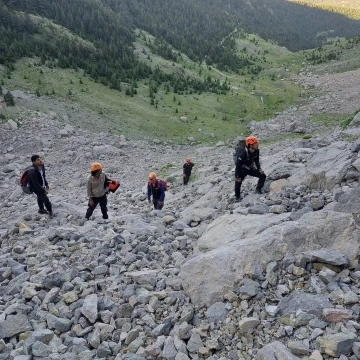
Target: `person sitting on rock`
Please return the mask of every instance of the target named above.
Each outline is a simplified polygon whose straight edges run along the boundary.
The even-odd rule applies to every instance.
[[[195,166],[193,162],[192,164],[191,158],[187,157],[185,161],[186,161],[184,165],[183,166],[183,184],[186,185],[188,184],[191,174],[192,170],[192,168]]]
[[[99,163],[92,163],[91,166],[91,174],[88,179],[87,186],[87,194],[89,199],[88,204],[88,208],[85,217],[88,221],[99,203],[102,214],[103,219],[108,219],[107,206],[107,190],[106,186],[109,181],[112,181],[107,176],[102,170],[102,165]]]
[[[48,214],[51,219],[53,216],[52,205],[47,195],[49,191],[49,186],[46,177],[44,164],[42,160],[39,155],[32,155],[31,159],[32,165],[28,171],[29,185],[32,190],[37,196],[37,200],[39,208],[38,213],[43,214]],[[44,204],[46,208],[45,211]]]
[[[240,195],[241,185],[243,181],[247,175],[253,176],[259,178],[255,193],[261,194],[265,182],[266,176],[260,165],[259,155],[258,142],[257,138],[253,136],[248,136],[245,141],[245,146],[241,153],[240,153],[236,162],[235,175],[235,199],[239,201]]]
[[[152,172],[151,172],[148,177],[148,187],[147,192],[148,202],[151,203],[151,196],[152,194],[154,209],[156,210],[160,210],[162,209],[164,205],[165,193],[165,189],[163,183],[159,180],[157,178],[156,173]]]

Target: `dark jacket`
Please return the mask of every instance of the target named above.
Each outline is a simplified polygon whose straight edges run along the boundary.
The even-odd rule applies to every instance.
[[[241,153],[238,158],[236,165],[235,172],[235,176],[236,178],[240,178],[241,170],[245,169],[249,170],[255,166],[257,170],[261,170],[261,168],[259,158],[259,152],[258,148],[255,152],[251,153],[248,148],[245,148]]]
[[[47,186],[48,188],[48,183],[46,179],[45,170],[44,164],[43,166],[42,164],[43,177],[43,179],[39,170],[36,166],[31,166],[28,171],[28,177],[31,190],[35,193],[45,193],[46,189]]]
[[[189,177],[191,175],[192,169],[194,166],[195,165],[191,162],[189,163],[185,163],[183,166],[183,173],[187,176]]]
[[[158,199],[158,201],[163,202],[165,197],[165,193],[164,186],[161,181],[157,180],[153,186],[151,182],[148,182],[148,192],[147,196],[149,201],[152,193],[153,196],[153,199]]]

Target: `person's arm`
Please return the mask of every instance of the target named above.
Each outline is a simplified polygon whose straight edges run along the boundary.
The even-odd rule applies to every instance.
[[[147,197],[150,202],[151,192],[151,188],[148,182],[147,196]]]
[[[43,175],[45,183],[45,185],[46,189],[49,189],[49,187],[46,177],[45,167],[44,164],[42,167],[43,171]]]
[[[104,182],[105,193],[108,194],[109,192],[109,184],[110,184],[112,180],[104,173],[105,177]]]
[[[89,177],[87,184],[87,194],[89,198],[89,200],[92,199],[93,195],[92,190],[92,185],[91,180]]]
[[[32,168],[29,169],[28,174],[28,175],[32,189],[35,193],[45,193],[46,191],[41,185],[39,182],[38,178],[38,174],[36,169],[32,167]]]
[[[260,160],[259,150],[257,150],[258,152],[257,156],[254,160],[256,166],[258,171],[262,170],[260,165],[260,161],[259,158]]]
[[[186,176],[186,164],[184,164],[183,167],[183,176]]]
[[[165,194],[164,185],[160,182],[159,181],[160,197],[158,201],[158,202],[162,203],[164,202]]]
[[[109,183],[113,180],[111,179],[105,174],[104,173],[105,177],[105,188],[108,184]]]

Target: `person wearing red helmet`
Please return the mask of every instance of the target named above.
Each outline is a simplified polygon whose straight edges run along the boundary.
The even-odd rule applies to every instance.
[[[260,165],[258,143],[258,139],[253,136],[248,136],[245,141],[245,148],[239,155],[236,162],[235,175],[235,199],[239,201],[240,195],[241,185],[243,181],[247,175],[253,176],[259,178],[258,183],[256,189],[256,193],[261,194],[265,182],[266,176]]]
[[[102,165],[99,163],[92,163],[91,166],[91,174],[88,179],[87,186],[87,194],[89,198],[87,211],[85,217],[88,221],[90,217],[99,203],[102,214],[103,219],[108,219],[107,206],[107,202],[106,189],[105,185],[111,181],[102,170]]]
[[[192,169],[195,165],[194,164],[191,160],[191,158],[187,157],[183,166],[183,184],[185,185],[189,184],[188,183],[191,175]]]

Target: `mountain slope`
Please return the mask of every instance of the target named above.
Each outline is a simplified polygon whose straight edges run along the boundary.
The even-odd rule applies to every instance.
[[[289,1],[303,5],[310,6],[329,11],[341,14],[353,19],[360,20],[360,0],[340,0],[342,1],[336,0],[289,0]]]

